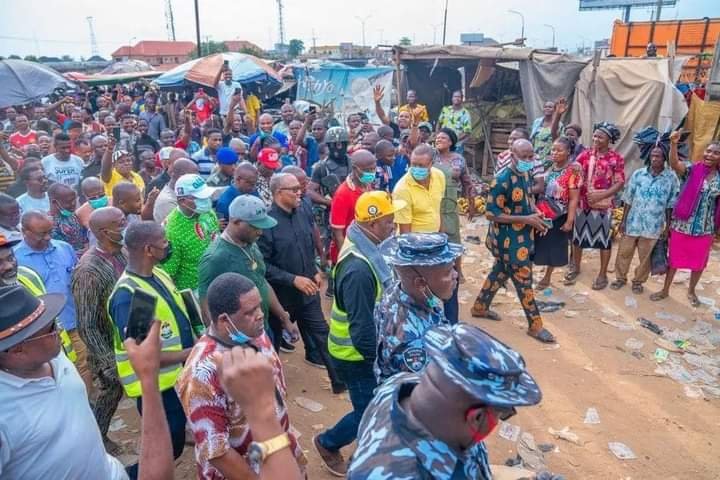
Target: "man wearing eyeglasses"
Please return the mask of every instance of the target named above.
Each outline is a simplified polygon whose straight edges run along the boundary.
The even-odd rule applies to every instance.
[[[274,174],[270,181],[270,189],[273,196],[273,205],[267,213],[277,221],[277,226],[264,230],[257,243],[264,257],[267,270],[266,277],[275,292],[281,304],[290,315],[291,320],[297,323],[306,348],[310,345],[318,350],[323,365],[327,368],[334,393],[342,393],[346,387],[338,378],[330,358],[327,345],[329,329],[323,314],[319,293],[321,282],[321,275],[315,263],[314,222],[305,209],[300,208],[302,193],[302,187],[294,175],[287,173]],[[275,335],[277,326],[271,317],[270,323]]]
[[[539,404],[542,397],[539,387],[527,371],[522,355],[476,327],[461,323],[454,325],[437,325],[425,333],[425,347],[431,362],[422,373],[399,373],[380,386],[365,413],[359,429],[357,451],[363,454],[354,456],[347,476],[349,480],[373,478],[447,478],[488,480],[492,478],[485,440],[502,420],[507,420],[516,413],[515,407]]]

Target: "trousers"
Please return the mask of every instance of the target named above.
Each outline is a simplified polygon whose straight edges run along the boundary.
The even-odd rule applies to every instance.
[[[493,299],[500,287],[504,285],[509,278],[514,285],[522,307],[528,322],[529,329],[536,331],[542,328],[543,323],[535,301],[532,285],[532,265],[517,265],[504,262],[499,259],[496,259],[492,269],[485,281],[482,288],[475,301],[473,309],[480,312],[489,310]]]
[[[650,263],[652,251],[658,239],[642,238],[644,237],[624,235],[620,240],[616,256],[615,272],[618,280],[627,281],[628,273],[636,248],[640,262],[634,272],[633,284],[641,284],[647,281],[649,277],[651,267]]]
[[[67,333],[70,339],[77,358],[74,364],[86,386],[88,398],[92,398],[93,392],[93,385],[92,374],[88,365],[88,360],[87,347],[81,338],[77,329],[67,330]]]
[[[319,294],[304,299],[303,303],[298,303],[291,305],[285,307],[289,314],[292,321],[297,323],[299,329],[307,349],[309,343],[311,349],[315,347],[320,358],[327,369],[332,386],[339,386],[343,384],[339,378],[329,353],[327,343],[328,343],[329,327],[325,319]]]
[[[115,366],[113,365],[112,371],[100,370],[95,372],[96,384],[97,387],[95,399],[91,406],[103,439],[107,437],[108,430],[113,416],[123,395],[123,389],[118,376]]]
[[[318,442],[328,450],[335,451],[350,444],[356,439],[360,422],[367,407],[372,399],[377,383],[373,371],[372,363],[366,361],[352,362],[333,359],[337,371],[340,378],[346,384],[353,410],[344,416],[332,427],[318,436]]]

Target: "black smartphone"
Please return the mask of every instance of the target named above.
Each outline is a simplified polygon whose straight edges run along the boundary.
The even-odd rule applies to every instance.
[[[243,91],[242,88],[239,87],[234,90],[234,95],[241,95]]]
[[[200,306],[194,294],[191,289],[184,289],[179,292],[183,300],[185,306],[188,313],[189,319],[193,327],[206,327],[202,319],[201,310]]]
[[[313,114],[317,112],[316,106],[312,105],[310,107],[309,105],[308,112],[309,114]]]
[[[116,141],[119,142],[120,140],[121,132],[121,128],[119,127],[114,127],[112,131],[112,134]]]
[[[224,60],[223,63],[225,68],[229,67],[229,60]]]
[[[130,306],[130,316],[126,328],[126,337],[135,339],[138,344],[146,338],[155,316],[155,311],[158,298],[141,290],[136,289],[133,294]]]

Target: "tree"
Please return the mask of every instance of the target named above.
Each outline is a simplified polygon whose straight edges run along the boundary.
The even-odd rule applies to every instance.
[[[73,62],[74,60],[75,59],[71,56],[66,54],[61,57],[61,61],[68,62]]]
[[[8,59],[21,59],[21,57],[19,55],[13,54],[9,56]]]
[[[201,42],[202,52],[202,56],[205,56],[218,53],[229,52],[224,42],[217,42],[212,40],[208,40],[210,41]],[[193,58],[197,58],[197,50],[193,50]]]
[[[260,57],[263,55],[263,51],[250,47],[244,47],[239,50],[239,53],[247,54]]]
[[[26,55],[24,58],[25,61],[29,61],[36,62],[38,61],[37,57],[33,55]]]
[[[295,39],[290,39],[288,46],[288,56],[291,58],[295,58],[302,54],[305,48],[303,40]]]
[[[400,38],[399,43],[400,46],[410,46],[412,43],[411,39],[409,37],[405,36]]]

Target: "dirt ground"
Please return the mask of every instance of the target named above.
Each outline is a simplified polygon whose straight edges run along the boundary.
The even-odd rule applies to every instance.
[[[720,401],[717,397],[689,398],[680,382],[654,372],[657,364],[654,358],[656,334],[638,326],[628,331],[616,327],[644,316],[665,329],[691,330],[698,321],[708,322],[716,333],[720,327],[709,307],[691,308],[685,298],[686,282],[673,285],[670,298],[658,303],[649,301],[649,293],[660,289],[661,280],[651,276],[642,295],[633,295],[628,288],[595,292],[590,287],[599,266],[599,255],[587,251],[583,263],[583,272],[574,287],[562,287],[562,269],[553,274],[552,292],[538,292],[539,300],[563,300],[567,305],[558,312],[543,314],[546,325],[558,338],[559,347],[555,349],[542,345],[525,334],[526,324],[514,291],[500,290],[494,305],[504,320],[500,322],[473,319],[468,312],[493,260],[483,245],[467,244],[464,266],[466,280],[460,289],[461,320],[480,326],[521,352],[543,392],[543,401],[536,407],[522,408],[510,423],[531,434],[537,444],[554,444],[554,450],[544,454],[548,469],[569,479],[690,479],[699,480],[720,479],[720,458],[717,452],[720,441]],[[281,354],[288,383],[291,422],[302,434],[300,441],[307,451],[310,479],[334,478],[323,470],[310,441],[315,432],[331,425],[351,408],[346,395],[337,396],[330,393],[325,371],[306,365],[299,347],[295,354]],[[117,416],[126,426],[110,434],[131,449],[138,434],[138,418],[132,404],[126,401]],[[719,251],[715,250],[703,278],[701,296],[720,302]],[[517,454],[516,443],[501,437],[496,432],[487,442],[492,463],[500,464]],[[176,479],[196,478],[191,446],[177,462]],[[608,442],[620,442],[628,446],[638,458],[620,461],[609,449]],[[298,406],[293,399],[301,396],[320,402],[326,408],[318,413],[313,413]],[[547,429],[561,430],[565,426],[579,437],[578,444],[554,437]],[[599,415],[600,424],[584,424],[588,407],[594,407]],[[484,237],[484,227],[470,225],[464,233]],[[625,342],[631,338],[644,343],[637,351],[627,347]],[[626,306],[627,297],[636,299],[637,307]],[[354,446],[344,452],[349,457]]]

